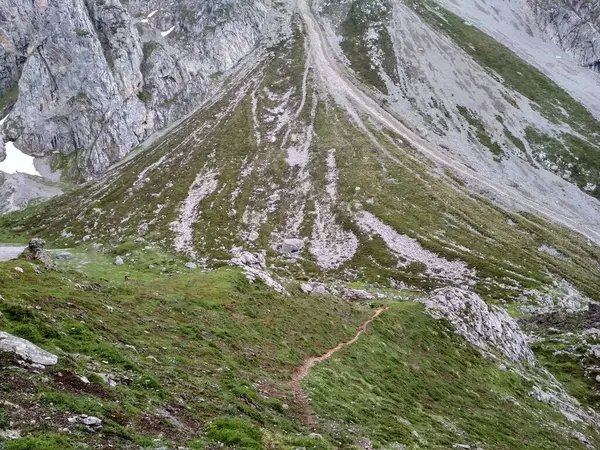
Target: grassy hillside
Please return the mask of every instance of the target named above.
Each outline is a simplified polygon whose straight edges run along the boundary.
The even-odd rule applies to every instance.
[[[581,448],[577,441],[563,433],[564,419],[546,405],[527,396],[532,384],[511,371],[503,372],[451,331],[447,325],[429,318],[418,303],[396,303],[372,323],[358,342],[335,355],[332,360],[318,364],[304,384],[317,420],[314,424],[303,423],[301,406],[289,387],[294,371],[307,356],[320,354],[355,335],[357,327],[371,315],[374,305],[353,303],[331,296],[306,296],[290,285],[291,296],[280,295],[259,284],[250,285],[237,269],[225,268],[206,273],[198,271],[157,275],[150,281],[133,266],[115,266],[93,253],[85,253],[88,263],[83,273],[69,269],[37,275],[26,262],[23,275],[14,270],[15,262],[0,263],[1,329],[32,341],[59,356],[59,365],[45,371],[18,369],[8,357],[1,358],[2,426],[18,429],[26,437],[1,444],[8,450],[30,449],[101,448],[153,448],[183,445],[192,448],[354,448],[367,438],[378,448],[389,448],[395,441],[413,448],[447,448],[450,443],[477,442],[486,448],[524,448],[533,443],[538,448]],[[103,427],[94,434],[67,419],[80,414],[95,415],[104,421]],[[503,431],[507,427],[515,433],[508,437]],[[101,279],[86,274],[103,273]],[[546,417],[544,425],[539,423],[539,415]],[[117,384],[108,385],[107,376]]]

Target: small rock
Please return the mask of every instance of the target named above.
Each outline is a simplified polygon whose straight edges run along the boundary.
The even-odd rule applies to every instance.
[[[119,266],[124,264],[124,261],[122,257],[121,256],[117,256],[115,259],[114,264]]]
[[[54,255],[55,259],[62,260],[69,260],[73,258],[73,254],[69,252],[65,251],[60,251],[62,252],[58,252]]]
[[[16,271],[20,273],[24,273],[24,272],[23,268],[19,267],[15,267],[15,271]]]
[[[96,417],[92,416],[87,416],[83,415],[82,417],[81,415],[82,423],[87,426],[85,427],[89,430],[87,431],[95,432],[99,430],[102,426],[102,420]]]
[[[595,379],[597,383],[600,383],[600,375],[597,375]]]
[[[411,433],[411,434],[415,439],[419,439],[419,435],[417,431],[415,430],[414,429]]]
[[[498,370],[503,372],[507,371],[507,367],[503,364],[499,364],[501,365],[498,365]]]
[[[145,239],[141,237],[139,237],[135,239],[134,242],[137,243],[144,243],[145,241]]]
[[[152,270],[155,269],[155,266],[151,264],[148,266],[148,269]]]
[[[198,268],[197,264],[193,262],[189,262],[185,264],[185,267],[191,270],[194,270]]]
[[[282,253],[294,255],[299,253],[305,246],[305,242],[301,239],[285,239],[280,246],[280,250]]]
[[[301,290],[306,293],[308,293],[320,295],[324,295],[328,294],[327,288],[323,284],[319,283],[302,283],[301,286]]]
[[[462,444],[453,444],[452,448],[455,449],[470,450],[471,448],[471,446],[470,445]]]
[[[72,424],[76,423],[78,420],[79,419],[75,416],[74,416],[67,418],[67,421]]]
[[[310,433],[309,436],[309,438],[320,439],[322,439],[323,438],[321,434],[315,433]]]

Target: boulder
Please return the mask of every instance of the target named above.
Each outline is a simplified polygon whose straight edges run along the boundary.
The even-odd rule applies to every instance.
[[[58,361],[58,357],[44,350],[32,343],[22,338],[16,337],[4,332],[0,332],[0,352],[5,352],[14,354],[27,362],[47,366],[55,365]]]
[[[284,239],[280,246],[280,251],[285,254],[294,255],[299,254],[305,246],[305,242],[301,239]]]
[[[115,259],[114,264],[119,266],[124,265],[124,261],[122,257],[121,256],[117,256]]]
[[[55,259],[62,260],[69,260],[73,258],[73,254],[67,251],[61,251],[59,252],[58,252],[54,255]]]
[[[309,293],[319,295],[324,295],[328,294],[327,288],[321,283],[302,283],[301,286],[301,290],[305,293]]]
[[[189,262],[185,264],[185,267],[191,270],[194,270],[198,268],[197,264],[193,262]]]

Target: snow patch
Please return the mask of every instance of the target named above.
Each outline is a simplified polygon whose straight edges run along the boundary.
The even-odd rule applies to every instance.
[[[22,151],[15,147],[13,142],[8,142],[5,147],[6,151],[6,159],[0,163],[0,171],[10,174],[20,173],[38,176],[41,176],[34,165],[34,157],[24,154]]]
[[[161,34],[164,38],[165,37],[172,33],[172,32],[175,28],[175,26],[172,26],[169,30],[161,32]]]

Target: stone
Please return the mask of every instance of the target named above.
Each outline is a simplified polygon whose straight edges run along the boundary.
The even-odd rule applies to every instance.
[[[301,285],[301,289],[304,293],[308,293],[320,295],[326,295],[329,293],[326,287],[321,283],[302,283]]]
[[[0,430],[0,440],[4,441],[5,440],[16,440],[21,438],[21,432],[18,430]]]
[[[69,260],[73,258],[73,254],[67,251],[61,251],[54,254],[54,258],[58,260]]]
[[[48,268],[52,267],[53,263],[51,257],[45,249],[46,244],[44,240],[39,238],[34,238],[30,240],[28,247],[21,253],[21,257],[33,261],[38,261]]]
[[[305,246],[305,242],[301,239],[284,239],[280,246],[280,251],[285,254],[294,255],[299,254]]]
[[[185,267],[191,270],[194,270],[198,268],[197,264],[193,262],[187,262],[189,263],[185,263]]]
[[[117,256],[115,259],[114,264],[120,266],[120,265],[124,265],[124,261],[122,257],[121,256]]]
[[[20,273],[24,273],[24,272],[23,268],[19,267],[15,267],[15,271],[16,271]]]
[[[32,343],[22,338],[16,337],[4,332],[0,332],[0,351],[14,354],[27,362],[44,366],[51,366],[57,364],[58,360],[57,356],[44,350]]]
[[[357,289],[349,288],[344,288],[342,291],[342,295],[346,298],[354,300],[371,300],[375,297],[374,296],[366,291]]]
[[[535,365],[535,357],[529,346],[527,337],[522,331],[516,321],[504,310],[498,307],[486,304],[484,300],[475,293],[454,287],[447,287],[434,291],[431,297],[422,301],[426,306],[428,312],[436,319],[447,319],[453,326],[458,334],[462,335],[469,342],[489,354],[490,350],[494,349],[498,351],[510,360]]]
[[[93,416],[87,416],[83,415],[82,417],[81,415],[81,422],[85,425],[86,425],[87,430],[93,432],[97,432],[102,426],[102,421],[100,418]]]

